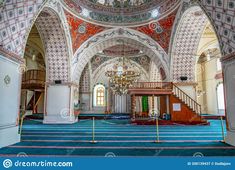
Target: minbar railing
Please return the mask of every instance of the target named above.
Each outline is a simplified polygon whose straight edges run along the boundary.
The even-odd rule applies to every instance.
[[[201,115],[201,105],[198,103],[188,95],[182,90],[173,83],[171,82],[136,82],[128,89],[131,90],[135,90],[139,89],[153,91],[157,90],[158,91],[170,91],[185,104],[196,113],[196,114]]]
[[[201,105],[198,103],[188,95],[182,90],[180,88],[173,84],[173,94],[186,104],[190,108],[196,113],[199,115],[201,115]]]
[[[132,89],[157,89],[162,90],[160,89],[165,90],[171,90],[173,87],[173,83],[171,82],[135,82],[137,83],[133,83],[133,85],[129,88]]]
[[[22,76],[22,89],[44,89],[45,85],[45,71],[41,70],[29,70],[25,72]]]

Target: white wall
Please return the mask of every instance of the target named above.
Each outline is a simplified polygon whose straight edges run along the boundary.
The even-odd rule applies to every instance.
[[[193,99],[196,100],[196,91],[194,86],[192,85],[177,85],[178,87]]]
[[[235,91],[234,87],[235,83],[235,56],[234,59],[223,64],[224,83],[226,100],[226,114],[228,126],[227,133],[226,142],[234,146],[235,146]]]
[[[80,107],[82,110],[81,109],[82,113],[84,111],[89,111],[90,109],[90,93],[86,94],[85,93],[81,93],[80,96]]]
[[[44,115],[44,119],[43,123],[48,124],[60,124],[75,123],[76,121],[74,114],[73,108],[73,104],[74,104],[72,96],[73,96],[73,89],[71,89],[72,87],[65,85],[51,85],[47,87],[47,92],[46,96],[47,96],[45,101],[46,103],[46,114]]]
[[[203,113],[212,114],[219,114],[218,110],[217,91],[217,87],[219,83],[222,83],[222,77],[221,79],[217,79],[215,78],[216,74],[222,73],[220,72],[222,71],[217,71],[217,57],[215,57],[211,59],[211,60],[203,62],[202,64],[198,64],[198,72],[197,76],[198,86],[197,85],[198,90],[201,90],[205,92],[206,93],[203,93],[197,97],[197,100],[202,106]]]
[[[7,59],[3,56],[0,53],[0,147],[3,147],[20,141],[19,135],[18,134],[18,130],[17,121],[19,110],[20,98],[21,76],[18,71],[18,64]],[[4,79],[7,74],[10,78],[10,82],[9,84],[5,84]]]
[[[113,104],[114,106],[114,113],[127,113],[131,112],[129,111],[130,107],[129,109],[129,105],[128,98],[129,100],[131,99],[127,96],[129,95],[120,95],[122,96],[118,95],[115,95],[114,97],[115,103]]]

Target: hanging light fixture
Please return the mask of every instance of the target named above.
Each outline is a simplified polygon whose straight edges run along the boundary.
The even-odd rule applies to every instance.
[[[133,68],[131,63],[127,56],[124,55],[125,50],[124,49],[124,42],[123,44],[123,54],[119,59],[118,63],[113,66],[112,70],[108,70],[105,74],[108,78],[109,76],[110,87],[115,94],[120,95],[127,94],[128,90],[133,84],[135,81],[136,83],[140,75],[140,73],[135,71]]]

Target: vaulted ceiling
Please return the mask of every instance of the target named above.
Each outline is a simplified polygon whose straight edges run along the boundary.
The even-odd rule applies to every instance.
[[[126,0],[111,0],[107,1],[101,0],[63,0],[64,3],[69,11],[82,18],[89,21],[99,24],[107,26],[130,26],[142,24],[150,22],[150,21],[162,18],[172,12],[176,7],[180,5],[180,0],[137,0],[139,1],[133,0],[128,1]]]
[[[144,34],[146,38],[139,41],[144,40],[147,44],[153,41],[160,46],[156,48],[161,54],[162,60],[168,63],[169,68],[174,54],[179,57],[175,61],[176,63],[190,58],[185,54],[194,54],[196,50],[190,48],[198,43],[192,42],[199,42],[195,38],[198,31],[208,36],[211,34],[211,30],[215,30],[218,37],[221,50],[224,55],[235,52],[235,19],[234,15],[235,8],[235,4],[234,0],[201,0],[197,1],[189,0],[168,0],[164,1],[158,0],[142,0],[138,1],[132,0],[129,2],[124,0],[122,4],[117,0],[111,0],[107,5],[107,1],[101,0],[31,0],[6,0],[0,2],[0,48],[3,48],[23,58],[29,33],[33,24],[34,24],[38,17],[42,17],[41,10],[46,7],[51,8],[58,16],[57,21],[53,20],[45,20],[44,24],[49,27],[39,29],[40,34],[50,36],[47,32],[50,29],[56,30],[53,38],[50,40],[53,45],[59,37],[66,45],[60,50],[64,51],[66,47],[72,47],[71,50],[67,48],[66,54],[67,58],[63,60],[71,60],[64,63],[61,58],[57,58],[58,54],[51,53],[52,58],[48,58],[48,65],[54,68],[50,73],[55,73],[51,79],[61,78],[61,73],[66,72],[71,67],[69,63],[73,63],[74,57],[78,57],[76,51],[82,46],[87,43],[94,43],[95,39],[91,39],[97,35],[117,26],[123,28],[127,28],[130,36],[136,36],[131,30]],[[205,15],[202,17],[200,13],[192,13],[193,16],[187,18],[186,20],[182,21],[185,26],[184,28],[179,24],[186,10],[198,4],[204,10],[211,21],[211,26],[208,26]],[[175,73],[176,77],[183,72],[190,76],[192,73],[190,66],[173,64],[175,69]],[[64,36],[58,37],[56,29],[50,28],[54,26],[59,27],[65,31],[60,34]],[[205,24],[206,29],[198,28],[192,36],[191,31],[202,24]],[[175,46],[179,47],[175,52],[171,49]],[[182,30],[180,34],[176,34],[178,30]],[[62,79],[71,80],[67,76]],[[192,43],[191,47],[184,45]],[[48,36],[40,37],[45,40]],[[149,46],[150,50],[155,47]],[[134,42],[132,41],[132,48]],[[192,23],[198,23],[197,25]]]

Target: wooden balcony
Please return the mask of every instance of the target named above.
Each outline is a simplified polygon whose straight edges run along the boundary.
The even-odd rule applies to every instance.
[[[172,82],[136,82],[138,83],[134,83],[129,89],[129,94],[142,95],[167,95],[172,94],[173,84]]]
[[[45,86],[45,71],[41,70],[29,70],[25,72],[22,77],[22,89],[37,90],[41,90],[39,89],[43,90]]]

